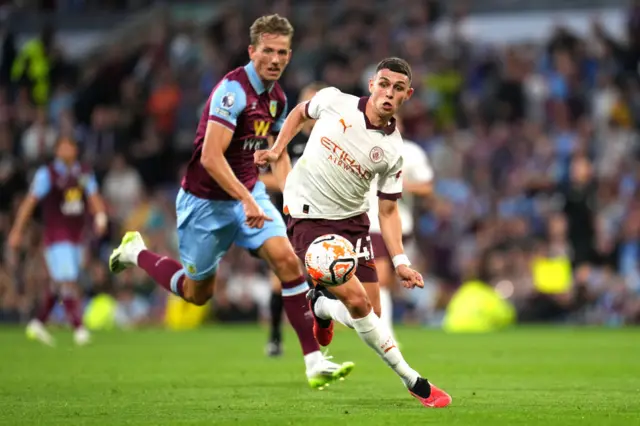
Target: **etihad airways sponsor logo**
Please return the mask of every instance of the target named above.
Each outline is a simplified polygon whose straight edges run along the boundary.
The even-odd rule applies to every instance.
[[[356,161],[351,155],[336,143],[327,137],[321,137],[321,145],[329,151],[328,159],[338,166],[352,173],[361,179],[369,181],[373,178],[372,172],[367,169]]]

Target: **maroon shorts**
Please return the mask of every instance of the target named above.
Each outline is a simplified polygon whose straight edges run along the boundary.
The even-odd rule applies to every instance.
[[[385,257],[390,259],[390,255],[385,244],[381,233],[371,233],[371,239],[374,255],[376,258],[380,258]],[[402,240],[405,245],[410,239],[410,235],[403,235]]]
[[[372,252],[371,241],[369,237],[369,227],[370,223],[367,214],[362,214],[351,218],[340,220],[312,219],[304,219],[288,218],[288,236],[298,257],[304,262],[306,252],[311,243],[318,237],[328,234],[336,234],[348,239],[356,248],[359,239],[361,248],[368,246],[369,252]],[[361,282],[377,282],[378,280],[374,259],[367,260],[359,257],[356,275]]]

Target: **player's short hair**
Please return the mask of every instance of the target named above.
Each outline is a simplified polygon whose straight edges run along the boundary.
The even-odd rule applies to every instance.
[[[305,86],[300,90],[300,94],[311,91],[312,92],[317,92],[329,86],[325,83],[320,81],[315,81],[310,83]]]
[[[272,14],[259,17],[253,23],[250,28],[250,39],[251,45],[256,46],[260,41],[262,34],[268,34],[283,35],[292,38],[294,33],[294,29],[288,19],[277,14]]]
[[[329,87],[326,83],[319,81],[315,81],[308,84],[301,89],[298,96],[298,102],[303,102],[301,101],[307,100],[305,95],[312,93],[313,95],[324,88]]]
[[[382,60],[378,64],[376,68],[376,73],[383,69],[388,69],[391,71],[406,75],[411,82],[412,80],[412,73],[411,68],[407,61],[403,59],[396,57],[391,57]]]

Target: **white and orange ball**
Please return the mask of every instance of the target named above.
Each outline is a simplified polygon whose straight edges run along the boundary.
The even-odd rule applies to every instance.
[[[305,257],[305,266],[311,278],[326,286],[337,286],[345,283],[353,277],[356,271],[358,262],[356,253],[352,243],[342,236],[335,234],[328,234],[316,238],[311,244],[307,250]]]

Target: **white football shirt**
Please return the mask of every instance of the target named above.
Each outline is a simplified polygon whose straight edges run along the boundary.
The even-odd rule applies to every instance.
[[[402,191],[402,138],[393,121],[383,128],[373,126],[366,117],[364,112],[368,97],[360,98],[344,93],[332,87],[320,90],[306,105],[306,115],[317,120],[301,158],[296,163],[286,181],[284,192],[285,211],[294,218],[304,218],[337,220],[356,216],[369,211],[369,194],[373,180],[378,176],[376,190],[379,196],[394,199],[400,198]]]
[[[427,156],[423,149],[413,141],[404,140],[403,149],[403,163],[402,176],[405,181],[416,183],[427,183],[433,181],[434,173]],[[403,235],[408,235],[412,233],[414,224],[413,216],[414,196],[405,193],[402,198],[398,203],[399,212],[402,223],[402,231]],[[369,194],[370,204],[369,216],[371,224],[369,232],[376,233],[381,233],[378,215],[378,206],[377,193],[373,188]]]

